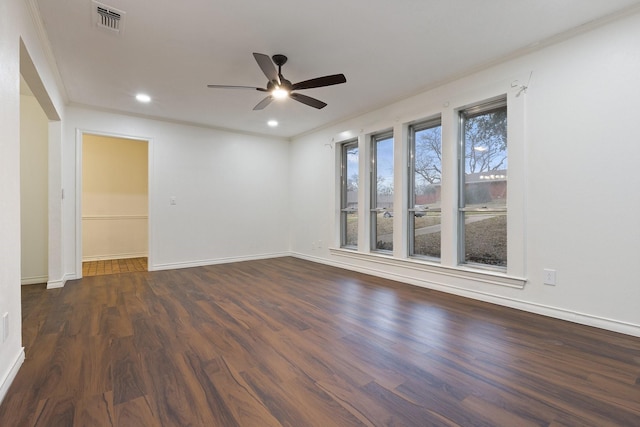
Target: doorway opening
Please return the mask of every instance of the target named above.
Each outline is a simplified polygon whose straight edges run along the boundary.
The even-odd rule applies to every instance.
[[[149,149],[147,140],[118,136],[90,133],[82,133],[81,142],[81,246],[82,276],[89,276],[148,270],[149,224],[148,168]]]
[[[64,283],[62,252],[62,228],[61,213],[62,209],[61,190],[61,126],[60,117],[22,39],[20,39],[20,131],[21,171],[20,175],[21,233],[21,284],[47,283],[47,287],[61,287]]]
[[[48,155],[48,132],[49,124],[47,116],[25,80],[21,74],[20,89],[20,186],[21,216],[20,220],[21,228],[21,285],[44,284],[48,282],[49,220],[48,196],[49,178]]]

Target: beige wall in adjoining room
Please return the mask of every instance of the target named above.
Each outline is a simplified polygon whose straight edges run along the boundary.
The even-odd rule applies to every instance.
[[[85,134],[83,138],[82,156],[82,257],[84,261],[102,259],[115,259],[148,256],[148,142],[114,137]]]

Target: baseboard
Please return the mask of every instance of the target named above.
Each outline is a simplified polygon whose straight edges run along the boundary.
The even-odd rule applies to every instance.
[[[60,288],[64,287],[66,281],[76,279],[76,275],[66,274],[59,280],[47,281],[47,289],[51,289]]]
[[[60,288],[64,287],[65,281],[63,280],[57,280],[55,281],[48,281],[47,284],[47,289],[51,289]]]
[[[17,374],[25,359],[24,347],[21,347],[17,355],[11,368],[7,374],[4,378],[0,379],[0,402],[1,404],[6,395]]]
[[[141,252],[139,253],[127,253],[113,254],[99,255],[87,256],[82,258],[82,262],[101,261],[105,260],[124,259],[139,258],[148,257],[148,252]]]
[[[349,270],[384,278],[460,296],[520,310],[575,323],[633,336],[640,337],[640,325],[578,312],[557,307],[534,303],[485,292],[466,289],[454,286],[441,282],[422,280],[416,278],[372,268],[357,266],[342,262],[300,253],[290,253],[294,257]]]
[[[48,276],[44,275],[45,276],[40,276],[26,277],[21,279],[21,285],[29,285],[47,283],[48,281]]]
[[[283,252],[279,253],[259,254],[255,255],[234,257],[229,257],[205,260],[201,260],[184,262],[173,263],[155,264],[149,266],[149,271],[153,271],[179,269],[197,267],[220,264],[258,260],[291,256],[293,255],[288,252]]]

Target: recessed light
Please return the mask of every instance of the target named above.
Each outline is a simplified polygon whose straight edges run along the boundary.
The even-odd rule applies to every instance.
[[[149,95],[141,93],[140,93],[136,95],[136,99],[140,102],[144,103],[148,103],[151,101],[151,97]]]
[[[278,121],[274,120],[270,120],[267,122],[268,126],[273,127],[277,127],[278,125]]]

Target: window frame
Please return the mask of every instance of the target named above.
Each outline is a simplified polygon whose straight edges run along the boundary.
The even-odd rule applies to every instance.
[[[506,216],[508,221],[508,203],[502,208],[466,208],[465,191],[466,180],[465,176],[466,154],[466,141],[464,128],[466,120],[504,108],[507,112],[507,160],[509,156],[509,137],[508,139],[509,118],[508,97],[505,95],[497,98],[484,101],[458,110],[458,166],[457,211],[457,265],[506,273],[508,266],[508,250],[505,266],[500,266],[466,261],[466,239],[465,232],[466,228],[465,219],[467,212],[499,213]],[[506,237],[508,246],[509,237],[507,233]]]
[[[353,148],[358,149],[358,164],[360,161],[360,151],[358,141],[357,139],[352,139],[344,142],[340,144],[341,149],[340,160],[340,247],[345,249],[354,250],[358,250],[358,242],[354,245],[347,243],[347,225],[348,215],[354,213],[358,214],[358,208],[349,208],[348,205],[347,189],[349,176],[348,178],[347,161],[348,151]],[[358,181],[360,181],[360,174],[358,169]]]
[[[442,117],[440,115],[426,119],[414,122],[408,125],[408,172],[407,187],[408,191],[407,212],[407,253],[409,257],[424,260],[440,263],[441,257],[418,254],[415,253],[415,214],[416,210],[415,189],[415,165],[416,143],[416,133],[425,130],[437,127],[441,127],[441,169],[443,164],[442,155]],[[438,212],[442,216],[442,208],[432,208],[428,212]],[[442,251],[442,239],[440,245]],[[442,183],[442,172],[440,182]]]
[[[377,207],[378,203],[378,190],[377,175],[378,169],[377,146],[379,142],[389,139],[393,141],[394,137],[393,129],[389,129],[384,131],[378,132],[370,136],[369,162],[370,166],[369,175],[370,199],[369,203],[370,217],[370,251],[373,252],[393,255],[393,249],[381,249],[377,248],[377,215],[383,210]],[[395,212],[395,204],[394,209]]]

